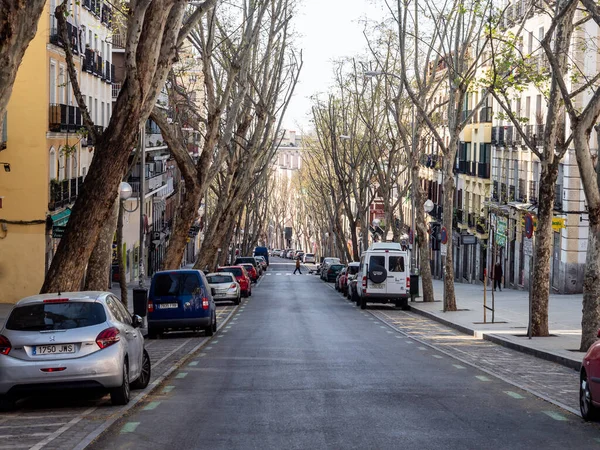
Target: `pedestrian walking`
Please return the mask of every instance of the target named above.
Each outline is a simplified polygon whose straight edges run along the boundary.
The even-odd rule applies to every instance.
[[[495,292],[497,287],[500,291],[502,291],[501,286],[503,273],[502,270],[502,266],[499,260],[497,262],[494,267],[494,290]]]
[[[300,258],[296,258],[295,270],[294,270],[293,274],[296,274],[296,270],[297,271],[301,274],[302,274],[300,268]]]

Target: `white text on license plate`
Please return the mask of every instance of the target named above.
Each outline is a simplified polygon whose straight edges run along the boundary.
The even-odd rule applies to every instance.
[[[70,353],[75,353],[75,348],[74,344],[58,344],[54,345],[33,346],[33,355],[57,354]]]
[[[164,304],[159,304],[159,309],[174,309],[178,308],[178,303],[162,303]]]

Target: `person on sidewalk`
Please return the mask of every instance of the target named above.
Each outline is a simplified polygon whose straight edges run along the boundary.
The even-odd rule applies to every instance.
[[[497,262],[494,267],[494,290],[495,292],[497,287],[500,291],[502,291],[501,286],[503,273],[502,270],[502,266],[499,260]]]
[[[296,258],[295,270],[294,270],[293,274],[296,274],[296,270],[297,271],[302,275],[301,271],[300,270],[300,258]]]

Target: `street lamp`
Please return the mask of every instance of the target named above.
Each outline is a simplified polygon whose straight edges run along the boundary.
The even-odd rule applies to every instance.
[[[133,190],[130,184],[126,182],[121,182],[119,188],[119,195],[121,200],[123,201],[128,199],[132,196]]]

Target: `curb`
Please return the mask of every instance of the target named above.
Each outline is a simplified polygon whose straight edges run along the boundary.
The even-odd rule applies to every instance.
[[[427,311],[421,310],[411,305],[411,311],[417,314],[428,318],[443,324],[449,327],[457,330],[465,334],[477,337],[519,352],[534,356],[541,359],[556,363],[579,372],[581,365],[579,361],[572,360],[563,356],[547,351],[536,349],[507,340],[500,335],[484,332],[479,332],[464,326],[449,321]]]
[[[171,365],[171,367],[155,380],[134,399],[131,400],[127,405],[116,411],[102,424],[90,433],[73,448],[73,450],[82,450],[86,448],[91,444],[116,422],[124,417],[139,403],[144,400],[158,388],[160,384],[182,365],[195,353],[209,344],[212,340],[218,336],[218,332],[228,323],[242,304],[235,306],[235,308],[224,321],[221,322],[217,329],[217,334],[201,342],[176,362]]]

